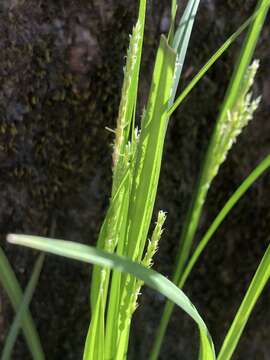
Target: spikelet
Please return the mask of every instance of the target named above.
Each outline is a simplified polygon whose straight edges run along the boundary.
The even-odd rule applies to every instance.
[[[132,79],[138,57],[139,51],[139,42],[141,38],[141,24],[139,20],[136,25],[133,29],[132,35],[130,38],[130,43],[127,55],[126,65],[124,69],[124,80],[122,89],[122,93],[118,116],[117,121],[117,126],[115,132],[115,137],[113,157],[113,169],[115,170],[117,164],[120,156],[127,141],[127,137],[125,133],[125,129],[129,129],[131,118],[129,119],[127,118],[128,106],[128,95],[130,92],[130,88],[132,83]]]
[[[159,211],[157,221],[154,230],[152,234],[151,240],[149,240],[146,252],[144,257],[142,261],[142,265],[148,268],[152,267],[153,263],[153,258],[158,249],[158,245],[163,232],[164,231],[163,226],[166,219],[166,213],[163,211]],[[140,296],[140,291],[143,284],[143,281],[137,280],[136,283],[135,289],[133,293],[133,296],[130,308],[130,318],[132,314],[133,314],[137,307],[137,301],[139,294]]]
[[[159,211],[158,216],[158,218],[150,241],[149,241],[146,253],[142,261],[142,265],[143,265],[148,268],[150,268],[153,264],[153,258],[156,252],[157,252],[158,246],[159,241],[163,232],[163,226],[166,219],[166,213],[163,211]]]
[[[224,120],[219,123],[216,130],[215,138],[215,142],[213,147],[206,181],[205,186],[209,187],[213,179],[217,174],[221,165],[226,159],[228,153],[234,143],[236,142],[237,138],[253,117],[253,115],[257,108],[260,102],[260,97],[253,100],[250,90],[254,82],[254,79],[259,66],[259,63],[256,59],[249,67],[243,82],[242,89],[234,106],[228,110]]]
[[[124,298],[121,308],[121,326],[120,326],[122,330],[130,324],[131,318],[136,309],[138,305],[137,301],[140,294],[141,287],[143,286],[143,281],[136,279],[134,283],[132,280],[132,276],[128,275],[125,287],[126,289],[126,295]],[[160,239],[163,232],[163,226],[166,219],[166,213],[162,211],[159,211],[157,221],[152,235],[151,240],[149,240],[148,246],[144,257],[142,261],[142,265],[148,268],[152,266],[153,262],[153,258],[158,248],[158,244]]]

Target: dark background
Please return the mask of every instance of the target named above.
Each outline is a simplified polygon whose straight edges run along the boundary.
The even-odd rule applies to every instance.
[[[124,58],[132,25],[136,22],[137,1],[106,0],[1,0],[0,7],[0,226],[1,245],[5,250],[23,286],[27,284],[37,252],[5,244],[5,235],[9,232],[48,235],[52,220],[56,219],[55,237],[95,244],[110,192],[112,136],[104,127],[115,127],[123,72]],[[236,207],[210,243],[186,285],[185,290],[199,310],[208,325],[218,349],[270,239],[269,171],[252,188]],[[155,262],[155,269],[168,276],[172,274],[174,259],[181,228],[201,162],[238,52],[243,38],[240,38],[203,79],[171,120],[167,137],[156,210],[162,209],[168,212],[166,227]],[[80,359],[89,318],[89,287],[90,271],[88,266],[48,255],[31,307],[44,347],[47,359]],[[202,235],[230,194],[270,150],[270,78],[269,21],[268,17],[255,55],[262,62],[254,88],[255,95],[262,94],[262,103],[254,118],[230,153],[210,191],[198,235]],[[256,1],[202,0],[183,73],[182,87],[186,84],[217,48],[253,11]],[[257,360],[270,359],[270,306],[268,284],[254,311],[233,359]],[[165,299],[146,288],[133,321],[129,359],[146,359]],[[144,104],[156,49],[160,33],[167,30],[170,0],[151,0],[148,5],[145,46],[141,76],[140,107]],[[196,359],[198,336],[194,324],[178,309],[173,315],[160,359]],[[1,288],[0,303],[0,350],[13,318],[13,311]],[[31,359],[21,335],[13,355],[14,360]]]

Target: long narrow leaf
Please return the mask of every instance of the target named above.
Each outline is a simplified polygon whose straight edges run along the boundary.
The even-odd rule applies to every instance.
[[[172,47],[175,51],[177,55],[174,74],[174,81],[172,89],[171,98],[170,96],[169,107],[173,104],[178,86],[183,67],[186,56],[188,46],[195,19],[200,1],[201,0],[189,0],[184,12],[183,16],[182,16],[175,34],[173,41]]]
[[[44,259],[44,254],[41,254],[35,263],[33,271],[29,282],[26,288],[23,298],[11,327],[7,338],[5,341],[5,345],[2,353],[1,360],[10,360],[13,348],[15,344],[19,331],[22,324],[22,320],[25,315],[31,301],[34,292],[36,288],[40,273],[43,265]]]
[[[260,295],[269,279],[270,275],[270,245],[269,245],[254,276],[246,294],[237,313],[229,330],[223,343],[222,347],[218,356],[218,360],[229,360],[232,356],[238,343],[246,324],[253,309]]]
[[[202,341],[203,351],[203,360],[210,360],[215,359],[215,355],[213,343],[210,335],[204,322],[195,307],[184,293],[175,285],[164,276],[156,272],[126,258],[100,250],[96,248],[81,244],[62,240],[58,240],[34,236],[10,234],[7,239],[11,243],[24,246],[77,260],[88,263],[96,264],[103,267],[108,267],[123,272],[131,274],[141,280],[147,285],[160,293],[169,299],[185,311],[198,325]]]
[[[15,274],[10,265],[8,260],[5,255],[2,249],[0,247],[0,280],[8,296],[15,311],[18,311],[21,303],[23,299],[23,293],[20,286]],[[44,355],[41,344],[40,339],[35,326],[31,315],[29,311],[26,311],[21,321],[22,329],[30,351],[34,360],[44,360]]]
[[[234,104],[238,97],[241,90],[242,85],[247,69],[251,62],[260,33],[265,21],[266,16],[268,12],[270,5],[270,0],[259,0],[257,6],[256,11],[258,11],[258,14],[254,20],[252,26],[250,26],[243,45],[241,51],[238,61],[235,66],[234,72],[232,76],[232,79],[228,88],[226,94],[222,109],[219,117],[221,122],[223,118],[227,116],[227,112]]]

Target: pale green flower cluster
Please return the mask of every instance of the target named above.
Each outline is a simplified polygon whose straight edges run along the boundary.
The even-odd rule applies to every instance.
[[[127,114],[129,106],[128,105],[128,98],[130,95],[130,90],[132,83],[132,76],[137,60],[139,49],[139,42],[141,38],[141,25],[139,20],[133,29],[132,35],[130,38],[130,42],[127,54],[127,58],[126,65],[124,68],[124,80],[122,89],[121,104],[120,102],[119,112],[117,120],[117,126],[115,132],[115,139],[113,157],[113,165],[115,169],[124,146],[126,140],[125,137],[125,128],[128,127]]]
[[[260,97],[253,99],[251,89],[253,85],[255,76],[259,66],[259,62],[255,60],[248,69],[240,93],[234,106],[230,108],[222,121],[218,123],[215,134],[215,138],[210,156],[207,177],[204,185],[208,188],[214,178],[217,174],[221,165],[226,159],[228,153],[234,143],[236,142],[237,138],[253,117],[254,113],[257,109],[260,102]]]
[[[154,256],[158,249],[158,244],[160,239],[163,232],[163,226],[166,219],[166,213],[163,211],[159,211],[157,220],[151,239],[149,241],[146,253],[142,262],[142,264],[146,267],[150,268],[153,264],[152,260]]]
[[[151,240],[149,240],[146,252],[141,264],[145,266],[145,267],[150,268],[153,264],[153,258],[158,249],[158,245],[162,234],[164,230],[163,226],[166,219],[166,213],[163,211],[159,211],[157,220],[152,235]],[[136,283],[134,289],[130,289],[132,294],[132,300],[128,302],[125,315],[124,317],[129,325],[132,316],[138,305],[137,301],[140,294],[141,287],[143,286],[143,282],[140,280],[136,280]]]

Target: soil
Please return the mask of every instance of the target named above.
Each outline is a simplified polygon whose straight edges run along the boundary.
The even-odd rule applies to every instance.
[[[120,94],[125,53],[128,43],[128,36],[135,21],[137,2],[133,1],[127,6],[123,0],[80,0],[76,1],[34,0],[3,0],[0,5],[0,156],[1,163],[0,182],[0,227],[1,245],[6,252],[23,287],[27,282],[38,253],[6,244],[5,235],[10,232],[45,235],[49,233],[52,220],[56,219],[55,237],[94,244],[107,206],[110,191],[112,134],[104,127],[114,128]],[[207,323],[218,349],[270,239],[269,233],[270,205],[269,171],[250,189],[215,235],[196,267],[185,289]],[[168,276],[172,274],[175,254],[182,226],[201,163],[242,39],[241,37],[204,78],[171,120],[168,131],[155,215],[160,208],[168,212],[166,228],[155,262],[155,269]],[[88,266],[48,255],[31,307],[42,341],[47,359],[80,359],[89,318],[89,288],[90,270]],[[270,26],[268,18],[255,54],[262,64],[255,85],[255,95],[262,94],[262,103],[253,121],[243,133],[214,182],[209,194],[198,234],[197,241],[231,193],[270,150],[270,63],[269,36]],[[201,4],[184,70],[182,87],[186,85],[214,51],[253,11],[256,1],[222,1],[204,0]],[[270,305],[268,284],[253,312],[234,356],[235,360],[270,360]],[[140,305],[134,317],[130,346],[129,359],[147,359],[165,300],[145,287],[140,300]],[[167,30],[169,12],[168,1],[151,0],[148,5],[145,48],[143,59],[140,106],[144,104],[160,32]],[[196,359],[198,336],[195,326],[179,309],[173,314],[160,359]],[[2,290],[0,296],[0,350],[13,318],[13,312]],[[21,335],[13,353],[13,360],[26,360],[31,358]]]

